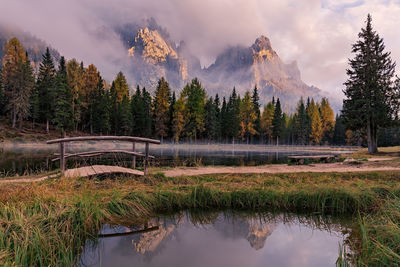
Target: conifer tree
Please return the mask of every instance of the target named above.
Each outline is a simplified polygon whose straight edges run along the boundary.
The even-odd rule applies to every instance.
[[[214,100],[214,105],[216,116],[217,121],[216,122],[216,129],[215,133],[214,140],[219,141],[221,137],[221,109],[220,105],[221,105],[219,96],[217,93]]]
[[[249,142],[249,138],[254,135],[258,133],[255,128],[256,126],[257,115],[256,111],[254,107],[254,104],[250,96],[250,94],[247,90],[244,97],[241,101],[240,104],[239,114],[240,126],[239,135],[242,139],[243,141],[246,136],[247,145]]]
[[[239,117],[239,110],[240,98],[236,93],[236,91],[235,86],[232,91],[232,94],[230,95],[228,103],[226,105],[226,110],[225,114],[226,120],[226,134],[227,138],[230,138],[234,143],[234,141],[238,136],[240,124]]]
[[[279,138],[280,138],[282,134],[283,124],[283,120],[281,106],[279,98],[278,98],[276,102],[276,103],[274,111],[274,116],[272,122],[272,135],[276,140],[276,145],[279,145]]]
[[[170,93],[170,89],[168,83],[163,76],[159,81],[156,89],[154,103],[154,119],[155,135],[163,141],[163,138],[167,136],[168,132],[168,126],[170,103],[169,104]]]
[[[122,72],[120,71],[117,75],[114,81],[113,94],[115,94],[116,98],[116,102],[121,103],[124,97],[127,96],[128,98],[129,94],[129,87],[126,78]]]
[[[72,98],[71,101],[71,105],[73,124],[73,129],[76,131],[81,120],[82,112],[82,101],[84,82],[84,73],[83,62],[81,66],[75,59],[67,61],[67,77],[68,85],[71,91]]]
[[[358,35],[359,39],[352,47],[352,52],[356,56],[349,60],[350,67],[347,71],[348,79],[345,83],[344,93],[346,98],[343,102],[343,109],[342,113],[346,127],[352,130],[365,129],[367,134],[368,153],[375,153],[378,151],[377,144],[377,136],[378,128],[388,126],[397,114],[398,108],[399,92],[394,88],[393,83],[395,65],[392,61],[389,52],[385,52],[385,46],[383,40],[373,29],[371,16],[368,14],[366,25]]]
[[[296,129],[296,133],[295,133],[297,141],[298,144],[303,145],[307,144],[308,138],[310,134],[309,127],[309,122],[310,120],[304,103],[303,98],[301,98],[297,106],[297,113],[295,119]]]
[[[85,69],[83,79],[82,102],[83,111],[86,122],[84,126],[89,126],[90,132],[92,135],[93,131],[93,115],[94,106],[93,99],[100,80],[100,75],[96,67],[92,64]]]
[[[68,85],[67,77],[66,64],[64,57],[61,57],[55,79],[54,95],[53,100],[54,98],[53,106],[54,114],[52,120],[52,122],[60,132],[63,135],[65,132],[65,130],[72,126],[73,121],[72,114],[72,106],[71,108],[72,100],[72,95],[70,89]]]
[[[122,100],[120,104],[119,102],[119,111],[120,115],[119,124],[119,134],[124,135],[128,135],[131,133],[132,129],[132,114],[130,111],[130,103],[129,98],[127,95],[123,95],[123,99]]]
[[[320,108],[319,107],[321,117],[322,127],[322,141],[328,142],[332,140],[334,128],[335,119],[333,110],[330,106],[329,102],[327,98],[323,97],[321,101]]]
[[[146,137],[148,137],[152,136],[152,101],[150,93],[143,87],[142,90],[143,109],[144,113],[143,122],[144,122],[144,126],[142,135]]]
[[[46,52],[43,56],[42,61],[40,65],[39,72],[37,80],[37,86],[39,94],[41,117],[46,123],[46,132],[49,133],[49,124],[53,116],[54,112],[52,109],[52,105],[54,97],[55,83],[55,70],[53,61],[50,53],[49,48],[46,48]]]
[[[172,139],[173,137],[173,120],[174,108],[176,101],[176,96],[175,91],[174,91],[169,101],[168,120],[168,137]]]
[[[257,87],[256,85],[253,90],[252,99],[252,101],[255,113],[256,113],[256,119],[254,123],[254,128],[257,133],[257,136],[261,131],[261,116],[260,105],[259,100],[260,100]]]
[[[144,105],[142,97],[142,94],[139,86],[138,84],[134,95],[132,96],[131,101],[132,124],[132,129],[133,135],[140,136],[141,136],[144,129],[144,115],[145,117]]]
[[[109,93],[105,91],[104,86],[104,80],[99,76],[99,81],[95,91],[94,90],[93,103],[93,128],[96,133],[105,134],[109,133],[111,130],[111,108],[112,104]],[[130,113],[130,107],[128,102],[128,113]],[[129,121],[130,126],[131,121]]]
[[[191,83],[186,85],[181,94],[185,100],[185,113],[187,117],[185,131],[187,136],[191,138],[193,137],[196,143],[197,137],[201,136],[205,128],[204,115],[204,107],[206,99],[206,92],[197,78],[194,78]]]
[[[266,106],[264,106],[264,108],[261,119],[261,127],[263,136],[267,141],[267,143],[271,143],[273,125],[272,124],[273,119],[274,115],[275,107],[273,103],[272,102],[268,102]]]
[[[311,128],[310,137],[311,141],[315,144],[320,144],[322,139],[323,131],[321,118],[319,110],[319,105],[312,99],[309,105],[308,112],[309,118],[310,116]]]
[[[336,115],[334,130],[333,137],[333,144],[338,145],[344,145],[345,143],[346,138],[345,131],[345,125],[344,127],[342,116]]]
[[[204,108],[205,112],[205,132],[206,138],[210,141],[217,137],[218,135],[218,128],[217,130],[218,123],[217,110],[213,99],[212,97],[207,100],[207,101]]]
[[[34,81],[33,72],[27,55],[18,39],[12,37],[6,44],[4,48],[5,54],[3,59],[2,76],[1,74],[2,82],[2,92],[4,93],[5,101],[5,108],[11,116],[12,122],[12,127],[15,128],[18,120],[19,124],[19,127],[22,128],[22,121],[28,117],[30,108],[30,97]]]
[[[173,133],[173,139],[175,143],[178,143],[181,136],[184,130],[185,124],[185,100],[181,94],[179,98],[176,102],[174,106],[173,121],[173,129],[172,127]]]

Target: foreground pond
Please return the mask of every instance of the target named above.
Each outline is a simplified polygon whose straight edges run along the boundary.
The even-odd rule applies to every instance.
[[[165,144],[160,146],[154,145],[150,147],[150,154],[157,158],[151,162],[152,166],[160,167],[167,166],[171,167],[182,166],[215,165],[240,166],[252,166],[269,164],[274,163],[286,163],[288,155],[294,155],[343,154],[352,152],[352,148],[332,147],[296,147],[252,145],[229,145],[225,144],[215,145],[169,145]],[[58,168],[58,162],[52,162],[53,153],[58,152],[57,146],[20,144],[10,144],[4,149],[0,149],[0,177],[8,176],[33,174],[51,170]],[[90,164],[117,164],[121,166],[131,166],[131,157],[127,157],[122,155],[104,155],[93,158],[86,158],[82,160],[69,160],[67,164],[69,168]],[[72,143],[67,151],[92,150],[103,148],[103,144],[93,142],[83,147],[74,147]],[[116,149],[131,149],[125,144],[104,142],[109,148]],[[144,147],[138,146],[138,151],[143,151]],[[138,159],[138,167],[142,162]]]
[[[97,244],[88,240],[79,261],[79,266],[225,266],[334,266],[338,257],[339,246],[351,235],[351,225],[350,221],[319,217],[309,218],[292,215],[280,215],[264,214],[260,215],[224,212],[199,214],[181,213],[173,217],[155,218],[149,221],[147,225],[134,228],[119,226],[112,227],[108,225],[103,226],[100,234],[125,233],[140,229],[149,229],[145,232],[140,232],[122,236],[116,236],[99,238]]]

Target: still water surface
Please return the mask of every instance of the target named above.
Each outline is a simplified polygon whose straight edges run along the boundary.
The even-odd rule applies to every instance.
[[[179,166],[215,165],[238,166],[253,166],[277,163],[287,163],[287,157],[290,155],[301,155],[334,154],[351,153],[351,150],[340,148],[333,149],[329,148],[324,149],[308,148],[310,147],[299,148],[283,147],[279,148],[272,146],[211,145],[200,145],[195,146],[187,145],[166,145],[160,146],[152,145],[149,153],[157,158],[151,161],[151,166],[161,167],[166,166],[172,167]],[[49,147],[45,145],[30,147],[25,144],[23,146],[19,145],[10,146],[5,149],[0,149],[0,177],[8,176],[33,174],[51,170],[58,168],[58,163],[50,160],[55,157],[53,154],[58,151],[57,146]],[[132,158],[121,155],[104,155],[100,157],[70,160],[67,162],[68,168],[77,167],[90,164],[116,164],[122,166],[130,166]],[[69,151],[77,151],[84,150],[86,151],[102,149],[101,144],[93,144],[86,147],[70,147]],[[107,148],[118,149],[129,149],[131,147],[113,143]],[[143,147],[139,146],[138,151],[143,152]],[[138,167],[143,163],[138,158]]]
[[[276,215],[268,214],[263,215],[226,213],[217,212],[200,215],[192,215],[188,213],[181,213],[174,217],[154,218],[146,227],[158,226],[158,229],[142,233],[132,234],[123,236],[99,238],[98,242],[87,241],[85,248],[79,260],[79,266],[134,266],[138,267],[147,266],[194,266],[307,266],[334,266],[337,259],[339,246],[351,233],[350,222],[343,219],[339,221],[329,218],[307,218],[295,215],[288,215],[280,214]],[[106,224],[100,233],[130,232],[135,229],[120,226],[112,227]]]

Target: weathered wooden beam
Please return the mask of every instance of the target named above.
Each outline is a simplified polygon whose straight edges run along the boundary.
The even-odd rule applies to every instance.
[[[75,157],[75,156],[80,157],[85,157],[89,156],[105,154],[110,153],[119,153],[137,156],[141,157],[145,157],[146,155],[142,154],[143,153],[129,151],[121,150],[101,150],[97,151],[81,152],[80,153],[68,154],[64,155],[64,158]],[[156,157],[149,155],[147,155],[148,158],[150,158],[154,159]],[[61,157],[51,160],[53,161],[60,160],[61,158]],[[60,145],[62,144],[64,143],[60,143]]]
[[[120,141],[141,142],[147,143],[160,144],[160,140],[145,138],[140,137],[124,136],[83,136],[81,137],[73,137],[56,139],[50,140],[45,143],[50,144],[66,142],[87,141],[100,141],[109,140]]]
[[[65,169],[65,164],[66,166],[65,161],[65,145],[64,143],[60,143],[60,163],[61,175],[64,175]]]
[[[135,169],[136,167],[136,157],[134,154],[132,161],[132,168]],[[137,143],[133,142],[132,143],[132,151],[135,152],[135,144]]]
[[[149,143],[146,143],[145,147],[145,151],[144,166],[144,175],[147,176],[148,174],[148,168],[149,160],[148,162],[149,154]]]

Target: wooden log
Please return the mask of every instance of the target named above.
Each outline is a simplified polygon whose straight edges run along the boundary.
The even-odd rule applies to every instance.
[[[64,175],[65,169],[65,145],[64,143],[60,143],[60,163],[61,175]]]
[[[62,138],[58,139],[50,140],[45,143],[50,144],[66,142],[89,141],[102,141],[109,140],[120,141],[141,142],[147,143],[160,144],[160,140],[139,137],[125,136],[81,136],[83,137],[78,137]]]
[[[148,168],[149,160],[148,162],[149,154],[149,143],[146,143],[145,147],[145,151],[144,166],[144,175],[147,176],[148,174]]]
[[[136,157],[134,154],[132,161],[132,168],[135,169],[136,167]],[[135,142],[132,142],[132,152],[135,152]]]

